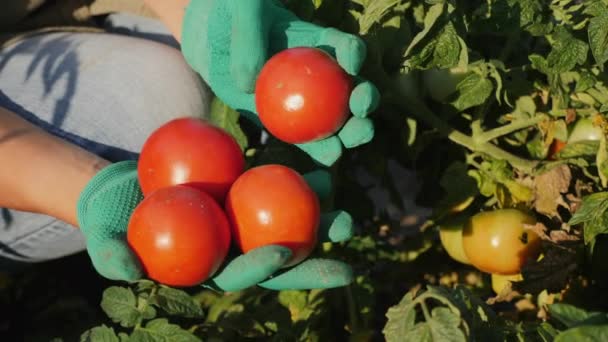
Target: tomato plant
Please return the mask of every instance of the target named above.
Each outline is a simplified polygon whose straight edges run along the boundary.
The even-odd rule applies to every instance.
[[[293,253],[292,259],[286,263],[286,267],[299,263],[311,253],[317,242],[317,231],[319,224],[320,207],[318,199],[306,182],[297,172],[287,167],[279,165],[264,165],[250,169],[241,175],[230,189],[226,201],[226,211],[232,227],[234,240],[244,253],[259,247],[271,244],[279,244],[290,248]]]
[[[194,188],[178,185],[159,189],[150,194],[137,206],[130,220],[127,233],[128,244],[139,258],[148,277],[163,284],[174,286],[194,286],[204,281],[217,271],[227,254],[230,244],[230,229],[227,219],[220,206],[207,194]]]
[[[466,255],[471,264],[482,271],[494,274],[509,275],[520,273],[522,267],[527,261],[532,261],[538,256],[540,245],[540,239],[536,233],[526,229],[523,225],[533,225],[537,222],[535,218],[521,211],[514,209],[500,209],[478,213],[471,217],[464,226],[463,233],[463,248]]]
[[[608,286],[606,264],[608,249],[608,149],[603,138],[608,126],[608,4],[602,0],[469,0],[280,0],[283,5],[305,21],[357,35],[366,42],[367,54],[359,76],[376,84],[382,99],[371,117],[376,132],[373,141],[346,152],[331,169],[332,188],[320,203],[324,211],[347,210],[354,219],[356,234],[349,242],[319,245],[308,258],[333,258],[352,265],[356,281],[347,287],[329,290],[271,291],[257,287],[231,293],[220,293],[201,287],[180,291],[146,281],[122,286],[99,279],[85,256],[32,266],[22,277],[12,275],[5,291],[0,288],[0,335],[7,329],[19,340],[80,339],[71,330],[85,331],[83,340],[189,340],[410,341],[552,341],[605,340],[608,333]],[[303,174],[318,168],[304,152],[275,138],[263,139],[264,131],[215,98],[209,120],[237,138],[249,165],[283,164]],[[478,219],[479,212],[499,218],[484,225],[475,224],[469,239],[481,240],[464,255],[471,264],[447,261],[454,257],[459,236],[449,228],[452,215]],[[314,44],[327,36],[305,24],[290,23],[288,36],[276,22],[271,28],[271,53],[295,34]],[[312,99],[338,99],[336,91],[318,91],[331,83],[315,82],[311,88]],[[477,269],[476,264],[489,271],[506,269],[522,276],[509,287],[499,283],[514,276],[493,274]],[[531,223],[542,243],[527,233],[524,239],[521,221]],[[337,49],[327,44],[318,47],[335,55],[349,49]],[[276,100],[281,111],[284,97],[270,95],[256,100]],[[290,81],[297,74],[289,69],[276,78]],[[526,214],[504,215],[503,208],[517,208]],[[292,210],[291,199],[282,199],[282,212]],[[516,251],[531,255],[523,267]],[[342,110],[347,107],[348,93],[341,94]],[[498,236],[500,248],[492,248],[492,236]],[[78,270],[79,286],[73,286],[74,270]],[[9,228],[10,216],[3,211],[1,217]],[[282,226],[289,228],[299,222],[292,218]],[[269,91],[280,94],[270,81]],[[277,126],[288,121],[279,116]]]
[[[196,118],[179,118],[166,123],[151,134],[143,145],[138,164],[138,177],[143,193],[147,195],[158,189],[169,186],[183,184],[199,189],[209,194],[222,203],[231,185],[243,171],[245,166],[244,156],[234,138],[224,130],[211,124]]]
[[[349,100],[352,87],[352,79],[329,54],[317,48],[295,47],[280,52],[273,56],[263,67],[256,82],[256,106],[260,119],[268,131],[276,137],[286,142],[293,143],[305,143],[325,138],[336,132],[345,122],[349,114]]]

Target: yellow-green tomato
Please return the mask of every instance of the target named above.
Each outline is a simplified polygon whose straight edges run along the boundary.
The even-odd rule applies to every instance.
[[[422,78],[424,86],[430,97],[434,100],[439,102],[443,102],[452,94],[456,91],[458,85],[467,75],[467,67],[454,67],[447,69],[433,69],[425,70],[422,74]]]
[[[522,281],[523,279],[522,274],[508,275],[492,274],[491,277],[491,283],[493,291],[497,294],[501,293],[504,288],[510,283]]]
[[[568,137],[568,143],[572,143],[584,141],[596,141],[600,140],[603,134],[602,130],[599,126],[595,126],[590,118],[584,118],[578,120],[574,126]]]
[[[445,250],[451,258],[461,263],[466,264],[470,264],[469,260],[464,252],[462,240],[463,224],[461,223],[453,223],[449,224],[441,225],[439,233],[441,242]]]
[[[466,255],[471,264],[481,271],[494,274],[509,275],[520,273],[522,266],[529,260],[533,260],[537,257],[540,250],[540,238],[533,231],[524,229],[524,224],[536,224],[535,218],[517,209],[500,209],[478,213],[471,217],[464,226],[463,233],[463,248]]]

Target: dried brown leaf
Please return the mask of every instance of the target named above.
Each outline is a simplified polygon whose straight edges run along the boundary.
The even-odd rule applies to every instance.
[[[567,192],[572,179],[572,174],[570,168],[566,165],[560,165],[540,175],[535,178],[535,195],[534,206],[537,212],[553,217],[559,216],[557,209],[561,206],[570,209],[562,194]]]

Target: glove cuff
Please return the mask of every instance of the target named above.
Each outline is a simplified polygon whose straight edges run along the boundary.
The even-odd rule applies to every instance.
[[[80,229],[81,228],[85,234],[86,232],[88,212],[91,204],[94,202],[90,200],[98,195],[97,194],[105,189],[115,186],[122,182],[126,178],[130,178],[134,177],[137,179],[137,161],[124,161],[112,164],[104,168],[95,175],[89,182],[81,193],[77,203],[77,218]]]

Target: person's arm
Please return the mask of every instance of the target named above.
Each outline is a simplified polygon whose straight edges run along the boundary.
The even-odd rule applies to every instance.
[[[0,207],[45,214],[77,226],[76,209],[79,196],[89,180],[102,168],[110,163],[103,159],[44,131],[4,108],[0,107]]]
[[[185,10],[190,0],[144,0],[147,6],[154,11],[159,18],[167,27],[178,41],[181,41],[181,36],[182,24]]]

